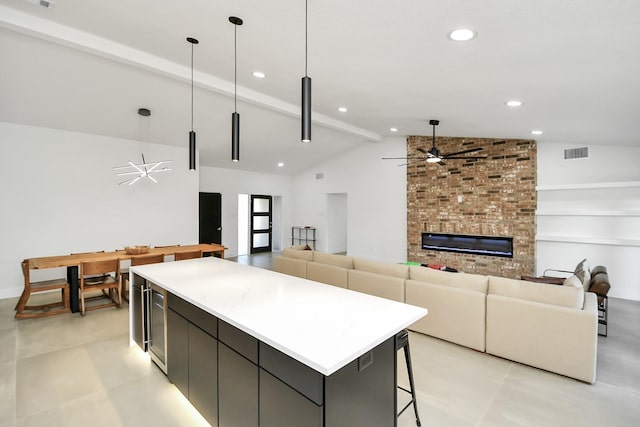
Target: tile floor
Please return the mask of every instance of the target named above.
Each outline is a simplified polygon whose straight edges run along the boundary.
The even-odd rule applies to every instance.
[[[205,422],[153,363],[135,347],[128,347],[128,312],[126,304],[120,309],[111,308],[89,312],[84,318],[77,314],[68,314],[39,319],[13,320],[15,299],[0,300],[0,427],[57,426],[207,426]],[[423,335],[411,333],[410,342],[422,426],[640,426],[640,302],[610,299],[610,337],[599,337],[598,382],[591,385],[498,358]],[[271,255],[248,257],[236,261],[271,268]],[[398,426],[405,427],[416,425],[411,407],[399,419]],[[404,359],[399,357],[399,380],[406,386]],[[400,403],[409,399],[400,391]]]

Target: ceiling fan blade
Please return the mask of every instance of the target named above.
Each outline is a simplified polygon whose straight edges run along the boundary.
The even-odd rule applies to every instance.
[[[475,147],[477,148],[473,148],[456,152],[446,154],[442,154],[442,157],[447,157],[454,156],[467,153],[475,152],[483,150],[483,148],[479,147]]]
[[[418,147],[416,150],[421,152],[425,154],[427,154],[427,150],[423,149],[425,148]]]
[[[416,160],[402,164],[398,165],[399,166],[410,166],[416,164],[425,162],[424,161],[424,159],[418,159],[420,160]]]
[[[454,156],[456,157],[443,156],[443,158],[449,160],[453,159],[458,160],[471,160],[486,159],[489,157],[483,156],[460,156],[462,157]]]
[[[402,160],[414,159],[419,160],[425,160],[425,157],[421,156],[410,156],[408,157],[384,157],[381,159],[386,160],[390,159],[397,160],[399,159]]]

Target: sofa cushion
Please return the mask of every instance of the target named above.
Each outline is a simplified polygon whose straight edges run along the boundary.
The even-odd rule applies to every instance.
[[[353,269],[353,258],[348,256],[343,255],[339,255],[316,251],[313,255],[313,261],[316,262],[340,267],[349,269]]]
[[[571,308],[578,309],[583,309],[585,291],[580,287],[551,285],[549,284],[529,282],[521,280],[489,276],[489,294],[494,294],[519,299]]]
[[[443,286],[416,280],[407,280],[405,284],[405,303],[428,308],[428,315],[408,327],[409,329],[481,351],[485,351],[485,326],[486,294],[465,289],[458,288],[451,286]]]
[[[294,258],[308,261],[312,261],[313,257],[314,251],[294,249],[292,248],[286,248],[283,252],[283,256],[290,258]]]
[[[397,264],[374,261],[358,258],[353,259],[355,269],[383,275],[406,279],[409,277],[409,266],[401,264]]]
[[[404,302],[404,295],[405,279],[358,270],[347,270],[348,274],[348,289],[400,302]]]
[[[279,256],[274,259],[274,270],[277,272],[290,275],[295,276],[302,278],[306,278],[306,268],[307,262],[303,260],[299,259],[286,257],[282,256]]]
[[[347,288],[348,280],[348,269],[337,266],[315,262],[306,262],[306,269],[307,279],[344,288]]]
[[[488,277],[483,275],[460,273],[455,273],[437,270],[431,268],[419,266],[411,266],[409,270],[409,279],[440,285],[455,287],[483,293],[487,294],[488,284]]]

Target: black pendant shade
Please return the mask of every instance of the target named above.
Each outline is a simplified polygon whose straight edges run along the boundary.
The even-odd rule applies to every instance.
[[[193,129],[193,85],[193,46],[200,42],[196,39],[188,36],[187,40],[191,45],[191,130],[189,133],[189,170],[196,170],[196,133]]]
[[[240,117],[239,113],[235,112],[232,115],[232,161],[237,162],[239,161],[240,153],[240,146],[239,142],[240,136]]]
[[[301,113],[301,141],[304,143],[311,143],[311,79],[308,75],[307,68],[308,46],[308,1],[305,0],[305,75],[302,79]]]
[[[237,42],[236,38],[237,32],[237,27],[243,24],[243,20],[237,17],[231,16],[228,21],[234,24],[234,111],[232,114],[232,162],[239,162],[240,152],[240,116],[237,110]]]
[[[311,143],[311,78],[307,76],[302,78],[302,114],[301,112],[302,122],[301,141],[307,143]]]
[[[192,130],[192,131],[189,132],[189,169],[192,170],[196,170],[196,132]]]

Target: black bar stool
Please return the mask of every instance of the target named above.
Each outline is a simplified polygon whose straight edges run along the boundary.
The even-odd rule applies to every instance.
[[[413,404],[416,420],[416,425],[420,427],[421,424],[418,412],[414,381],[410,353],[408,334],[407,330],[403,330],[396,334],[395,339],[396,352],[403,348],[407,369],[410,386],[410,391],[400,386],[397,388],[410,394],[412,398],[410,402],[408,403],[398,412],[397,417],[399,417],[407,408]]]

